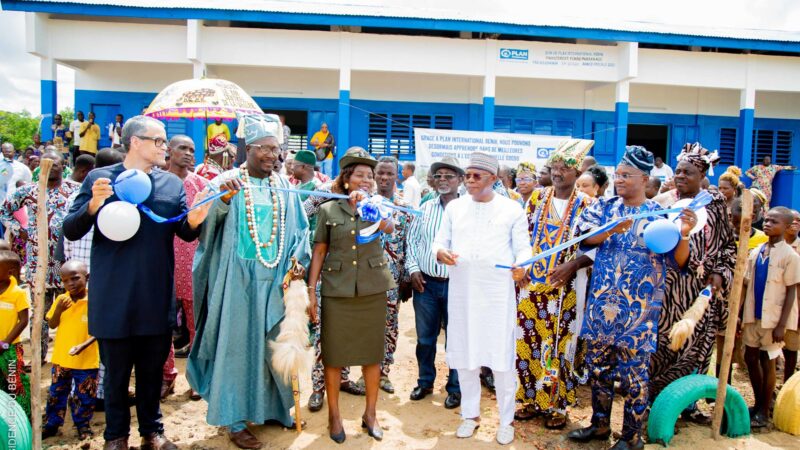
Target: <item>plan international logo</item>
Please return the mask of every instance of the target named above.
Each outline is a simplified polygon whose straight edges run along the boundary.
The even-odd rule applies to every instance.
[[[529,53],[527,49],[520,49],[500,48],[500,60],[510,60],[527,61],[529,57]]]

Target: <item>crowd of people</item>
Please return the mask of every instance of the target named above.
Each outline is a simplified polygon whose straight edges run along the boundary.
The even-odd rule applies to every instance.
[[[509,445],[515,438],[514,422],[542,417],[546,429],[565,429],[581,383],[591,386],[592,422],[566,433],[575,442],[610,438],[613,397],[624,398],[624,424],[614,449],[643,449],[643,429],[650,406],[667,385],[689,374],[709,372],[714,347],[721,348],[727,320],[740,320],[742,332],[738,362],[747,366],[756,400],[750,416],[753,427],[767,425],[775,387],[776,359],[783,354],[787,379],[797,365],[798,333],[797,285],[800,281],[800,212],[769,206],[771,178],[778,169],[767,160],[751,171],[755,201],[743,311],[728,311],[741,215],[742,172],[732,167],[719,178],[719,187],[704,184],[718,157],[698,143],[685,145],[674,169],[642,146],[628,146],[612,177],[590,155],[592,140],[570,139],[557,146],[543,167],[524,161],[514,168],[501,166],[492,155],[475,151],[466,165],[447,157],[430,166],[425,187],[415,177],[416,165],[387,156],[377,159],[358,146],[333,158],[333,139],[325,125],[311,140],[312,149],[288,153],[286,125],[274,114],[241,116],[242,164],[221,120],[208,128],[206,159],[197,165],[193,139],[181,134],[168,139],[162,122],[140,115],[108,126],[114,147],[82,155],[92,123],[78,125],[78,154],[53,144],[18,155],[11,144],[2,144],[6,196],[0,210],[7,240],[0,243],[0,384],[30,415],[30,389],[20,337],[30,321],[30,300],[38,258],[38,185],[29,163],[33,157],[53,160],[47,183],[48,247],[41,362],[49,352],[48,328],[57,330],[50,355],[52,373],[42,437],[57,435],[69,403],[78,438],[90,438],[94,410],[106,412],[105,449],[128,449],[131,404],[135,405],[143,449],[177,449],[164,435],[159,402],[175,392],[175,357],[186,357],[191,399],[208,402],[207,423],[224,428],[235,446],[251,450],[264,445],[249,427],[274,422],[294,428],[292,385],[272,366],[272,346],[284,317],[285,277],[306,281],[310,303],[308,311],[314,360],[308,409],[316,413],[326,401],[330,439],[345,442],[339,391],[366,397],[361,423],[368,436],[381,441],[384,431],[378,420],[378,391],[396,392],[390,376],[398,341],[399,308],[413,300],[418,380],[409,398],[418,403],[434,392],[437,339],[445,330],[447,374],[445,409],[462,408],[456,437],[469,439],[481,423],[481,385],[495,391],[499,415],[496,442]],[[128,168],[146,172],[153,192],[141,205],[171,221],[159,222],[142,215],[140,228],[128,241],[111,240],[95,229],[99,210],[117,198],[113,181]],[[643,232],[666,209],[705,192],[713,198],[701,213],[684,208],[679,219],[680,239],[673,250],[658,254],[644,243]],[[685,345],[673,350],[670,333],[708,286],[713,294]],[[172,333],[179,321],[188,331],[187,343],[175,350]],[[684,413],[687,420],[708,424],[709,418],[693,404]],[[333,180],[319,170],[338,159],[339,173]],[[378,198],[379,216],[368,216],[363,205]],[[361,380],[349,379],[352,365],[361,366]],[[191,209],[216,191],[222,197]],[[136,372],[135,397],[129,387],[132,370]],[[617,219],[619,223],[600,233],[594,231]],[[583,242],[563,245],[581,235]]]

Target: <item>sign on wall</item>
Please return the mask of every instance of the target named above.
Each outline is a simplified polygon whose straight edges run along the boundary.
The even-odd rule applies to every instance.
[[[514,168],[522,161],[533,162],[538,168],[545,164],[551,153],[561,141],[569,139],[569,136],[532,135],[504,133],[414,128],[415,137],[416,165],[422,173],[426,173],[432,163],[449,156],[457,159],[462,167],[466,167],[471,154],[476,151],[488,153],[496,157],[501,164]]]

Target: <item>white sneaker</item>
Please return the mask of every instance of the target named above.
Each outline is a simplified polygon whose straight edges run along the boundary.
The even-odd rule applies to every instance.
[[[510,444],[514,439],[514,435],[515,431],[512,425],[506,426],[500,426],[497,431],[496,436],[496,440],[499,444],[504,445]]]
[[[472,437],[476,429],[480,426],[478,422],[474,420],[470,419],[464,419],[461,424],[458,428],[456,432],[456,437],[461,438],[468,438]]]

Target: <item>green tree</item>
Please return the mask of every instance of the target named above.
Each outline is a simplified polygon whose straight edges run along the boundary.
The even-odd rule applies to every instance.
[[[28,146],[33,144],[33,135],[37,132],[39,125],[39,118],[34,117],[26,110],[16,113],[14,112],[0,111],[0,141],[12,143],[17,150],[21,150]]]
[[[66,107],[60,111],[59,112],[59,113],[62,117],[62,123],[66,126],[64,127],[69,127],[69,126],[74,119],[74,111],[72,107]]]

